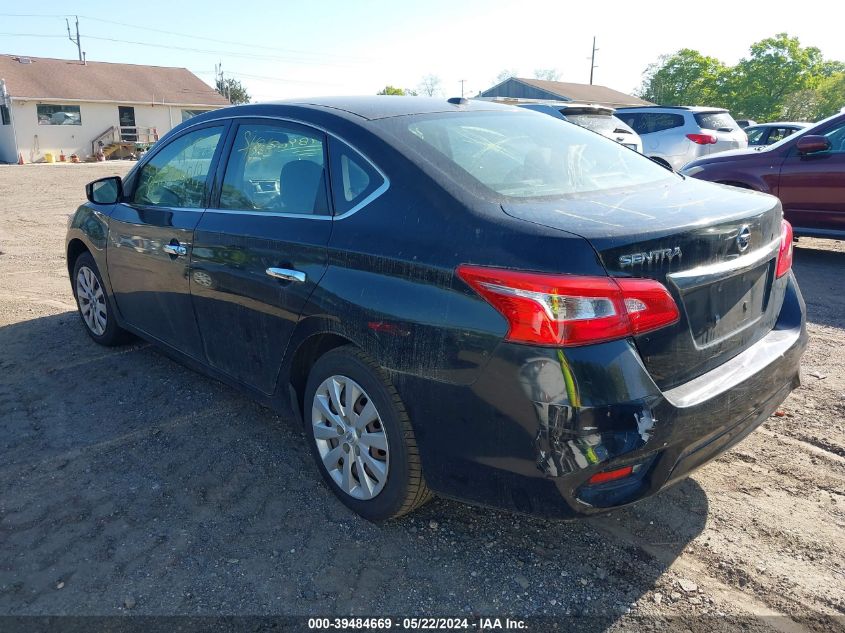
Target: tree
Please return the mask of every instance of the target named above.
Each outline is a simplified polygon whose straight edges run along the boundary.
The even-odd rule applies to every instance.
[[[377,95],[385,95],[408,96],[415,96],[417,95],[416,91],[395,87],[391,85],[387,85],[385,88],[378,92]]]
[[[696,50],[682,49],[673,54],[662,56],[657,62],[647,66],[642,85],[638,92],[640,97],[661,105],[724,105],[724,97],[721,88],[725,78],[726,66],[716,58],[705,56]]]
[[[550,68],[548,69],[535,69],[534,73],[534,77],[537,79],[552,81],[556,81],[560,79],[561,74],[559,70],[555,68]]]
[[[517,77],[519,73],[517,69],[505,69],[500,72],[496,77],[495,83],[498,84],[503,82],[513,77]]]
[[[216,81],[216,91],[226,98],[231,104],[235,105],[249,103],[251,98],[246,89],[239,81],[233,78],[224,78],[221,74]]]
[[[377,93],[377,95],[390,95],[405,96],[405,91],[401,88],[397,88],[391,85],[387,85],[386,87]]]
[[[817,120],[828,117],[841,111],[845,106],[845,72],[840,72],[824,78],[819,83],[815,91],[816,95],[816,109],[807,120]]]
[[[749,56],[740,60],[730,73],[726,83],[727,93],[734,115],[766,121],[781,118],[786,97],[806,90],[813,90],[826,75],[831,75],[838,65],[825,62],[819,49],[815,47],[802,47],[798,38],[790,37],[784,32],[751,45]]]
[[[442,82],[440,78],[433,74],[424,76],[418,87],[419,93],[426,96],[438,96],[442,94]]]

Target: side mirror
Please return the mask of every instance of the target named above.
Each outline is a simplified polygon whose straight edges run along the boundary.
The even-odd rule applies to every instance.
[[[115,204],[121,199],[123,192],[122,181],[120,177],[112,176],[94,181],[86,185],[86,194],[89,201],[96,204]]]
[[[798,153],[803,155],[827,151],[831,149],[831,143],[826,137],[818,135],[805,135],[798,140],[796,147]]]

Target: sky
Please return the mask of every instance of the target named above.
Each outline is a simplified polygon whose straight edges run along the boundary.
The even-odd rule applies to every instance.
[[[468,97],[495,84],[497,75],[507,69],[532,78],[536,69],[558,69],[561,81],[588,83],[593,35],[597,40],[595,83],[630,93],[641,84],[643,70],[660,56],[687,46],[732,64],[748,53],[749,44],[783,31],[800,38],[802,44],[819,47],[826,58],[845,60],[845,38],[842,34],[840,2],[816,0],[796,11],[795,2],[699,0],[692,2],[597,2],[466,0],[385,1],[381,0],[218,1],[147,0],[135,3],[118,3],[113,0],[40,0],[36,3],[0,1],[0,53],[76,59],[76,46],[67,39],[64,15],[79,14],[82,45],[88,60],[186,67],[211,84],[216,64],[221,64],[225,75],[242,81],[255,101],[327,95],[373,94],[387,85],[416,89],[426,74],[440,77],[443,96],[461,95],[461,79]]]

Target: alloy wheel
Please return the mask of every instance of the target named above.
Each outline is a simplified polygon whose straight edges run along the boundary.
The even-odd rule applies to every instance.
[[[94,335],[102,336],[106,329],[107,323],[107,307],[104,292],[96,275],[92,269],[83,265],[78,272],[76,280],[76,288],[80,312],[87,326]]]
[[[389,450],[387,437],[381,419],[373,401],[359,384],[346,376],[334,375],[323,381],[317,389],[312,404],[311,427],[322,463],[333,480],[342,491],[355,499],[368,500],[377,496],[382,490],[387,480],[389,468]]]

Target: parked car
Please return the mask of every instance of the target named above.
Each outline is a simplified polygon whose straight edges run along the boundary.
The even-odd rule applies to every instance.
[[[637,152],[642,153],[642,142],[639,136],[626,124],[614,115],[615,109],[595,104],[547,101],[528,99],[492,98],[492,100],[500,103],[504,103],[543,113],[564,120],[602,135],[615,141]]]
[[[756,125],[757,125],[757,122],[753,120],[749,119],[737,119],[736,121],[739,126],[743,129],[745,129],[751,126]]]
[[[701,107],[671,106],[620,107],[615,115],[640,135],[643,145],[643,153],[657,162],[676,170],[695,158],[723,151],[748,147],[745,133],[733,119],[727,110]]]
[[[752,126],[745,128],[745,132],[748,138],[748,143],[749,147],[763,147],[777,142],[801,130],[814,125],[806,122],[772,122],[770,123],[756,124]]]
[[[114,346],[131,333],[155,343],[175,359],[245,391],[266,405],[303,420],[305,436],[322,477],[343,503],[369,520],[387,519],[411,511],[435,494],[500,508],[564,518],[595,514],[650,496],[729,448],[766,420],[799,381],[799,360],[806,344],[804,305],[791,269],[792,239],[776,198],[683,178],[601,136],[551,117],[493,103],[404,97],[360,97],[232,107],[195,116],[168,133],[126,176],[100,179],[87,186],[88,201],[72,216],[67,236],[67,263],[82,322],[94,342]]]
[[[773,194],[781,198],[786,218],[793,224],[795,236],[845,238],[845,114],[837,114],[757,151],[751,150],[727,153],[692,161],[681,171],[686,175],[702,179]]]

